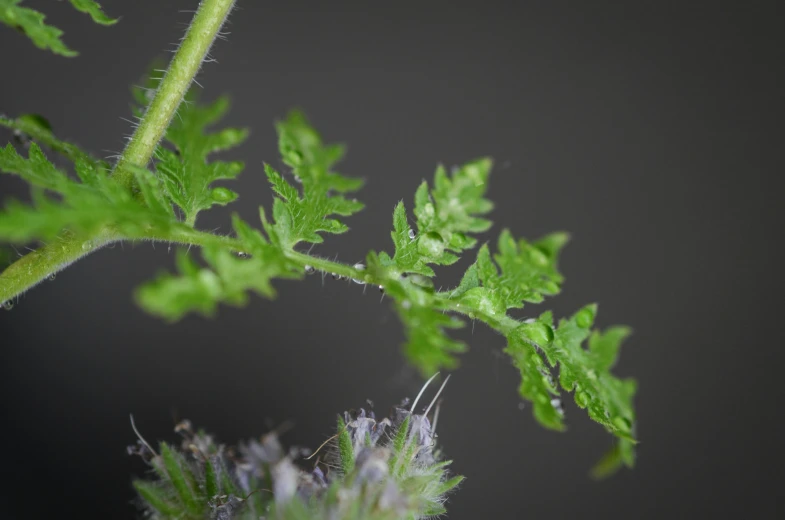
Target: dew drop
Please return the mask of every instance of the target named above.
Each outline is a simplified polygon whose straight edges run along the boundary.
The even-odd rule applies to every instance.
[[[2,308],[7,311],[9,311],[13,309],[14,305],[15,304],[11,301],[9,300],[2,303]]]
[[[361,263],[356,263],[358,264],[354,264],[353,268],[358,271],[363,271],[367,268],[366,267],[365,265]],[[365,285],[365,281],[364,280],[356,279],[352,279],[353,282],[361,285]]]
[[[627,419],[618,415],[617,417],[613,418],[612,422],[614,426],[623,431],[629,432],[632,426],[631,422]]]
[[[416,234],[413,229],[409,229],[408,235],[411,240],[413,240],[416,238]]]
[[[575,398],[576,402],[581,408],[585,408],[590,403],[591,399],[590,395],[584,391],[580,391],[576,393]]]
[[[384,293],[384,286],[380,285],[379,284],[378,288],[380,292],[380,293]]]
[[[19,130],[14,130],[12,137],[14,141],[17,145],[26,147],[30,145],[31,140],[30,136],[23,132]]]
[[[539,249],[533,246],[529,251],[529,257],[532,262],[542,267],[547,266],[549,261],[547,256]]]
[[[550,404],[555,408],[560,408],[561,406],[561,400],[558,398],[553,398],[555,399],[551,399]]]
[[[418,243],[418,251],[422,254],[430,257],[437,258],[441,256],[444,250],[446,245],[441,235],[433,231],[421,236]]]
[[[304,270],[305,274],[310,275],[315,273],[315,269],[313,266],[309,265],[305,265],[304,268]]]
[[[331,273],[332,278],[335,280],[342,280],[343,278],[343,276],[339,274],[335,273]]]
[[[551,327],[545,323],[537,321],[532,322],[534,323],[523,323],[518,329],[523,336],[530,341],[541,346],[550,344],[554,338],[554,333]]]
[[[93,246],[92,242],[88,241],[85,241],[82,245],[82,250],[87,251],[92,249],[93,247]]]
[[[248,259],[252,257],[253,256],[249,253],[242,251],[238,251],[235,253],[238,258],[244,259]]]
[[[596,308],[593,304],[585,307],[576,313],[574,317],[577,325],[582,328],[590,328],[594,321],[596,313]]]
[[[56,275],[54,272],[47,277],[48,282],[49,281],[54,281],[56,279]]]
[[[213,202],[224,205],[235,200],[237,197],[236,193],[226,188],[222,187],[216,187],[211,192],[211,197]]]

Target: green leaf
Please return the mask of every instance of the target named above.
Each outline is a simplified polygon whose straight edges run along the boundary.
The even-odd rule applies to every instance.
[[[204,105],[197,104],[195,90],[191,89],[178,110],[178,116],[173,118],[164,139],[173,149],[159,146],[155,153],[157,174],[161,179],[169,199],[183,211],[185,222],[192,226],[196,221],[198,213],[215,205],[225,205],[237,199],[237,194],[225,188],[212,186],[215,181],[235,179],[244,169],[243,162],[209,161],[210,156],[217,152],[224,151],[242,144],[248,136],[248,129],[226,128],[215,132],[207,130],[222,118],[229,107],[229,99],[223,96],[212,103]],[[144,89],[136,88],[135,93],[137,101],[144,104],[148,101]]]
[[[623,466],[634,467],[634,443],[626,439],[618,439],[616,445],[607,452],[595,465],[589,474],[595,479],[603,479],[613,474]]]
[[[45,16],[36,10],[19,6],[22,0],[0,0],[0,22],[27,35],[38,48],[51,51],[57,54],[68,57],[77,56],[77,52],[70,49],[62,42],[61,37],[63,33],[60,29],[44,24]]]
[[[344,476],[350,475],[354,469],[355,463],[355,457],[352,440],[345,423],[339,415],[337,423],[339,455],[341,463],[341,469]]]
[[[484,245],[478,253],[476,265],[478,277],[482,284],[501,299],[505,308],[522,308],[524,302],[540,303],[545,295],[553,295],[558,293],[563,279],[557,268],[558,256],[561,248],[566,242],[566,234],[560,233],[547,236],[531,244],[523,239],[516,241],[508,230],[503,230],[498,240],[498,252],[492,261],[489,249]]]
[[[446,333],[445,329],[451,329],[463,327],[463,322],[457,318],[445,314],[434,308],[433,304],[421,290],[410,286],[408,290],[408,297],[399,298],[396,307],[406,332],[407,340],[404,351],[410,363],[417,367],[424,376],[432,374],[441,368],[453,369],[459,364],[454,354],[465,352],[466,347],[465,343],[450,338]]]
[[[403,421],[402,421],[395,434],[390,445],[391,450],[390,469],[393,475],[400,474],[405,462],[401,460],[404,456],[404,450],[407,444],[411,421],[411,416],[407,414]]]
[[[107,163],[93,157],[73,144],[59,139],[52,133],[51,125],[43,116],[36,114],[26,114],[14,119],[10,119],[0,115],[0,125],[13,130],[20,135],[30,137],[35,141],[48,147],[54,151],[66,157],[75,163],[80,162],[86,163],[97,169],[107,172],[109,168]]]
[[[559,377],[562,388],[574,393],[575,402],[581,408],[585,408],[592,419],[602,424],[612,433],[623,440],[634,442],[634,430],[635,418],[633,399],[637,385],[633,379],[619,379],[609,372],[614,362],[621,342],[630,332],[626,327],[613,327],[604,334],[596,333],[586,349],[583,345],[584,341],[589,338],[596,313],[596,305],[587,305],[568,319],[563,319],[556,328],[553,343],[542,347],[550,363],[559,366]],[[632,465],[633,456],[625,456],[625,464]]]
[[[443,495],[451,491],[459,485],[465,480],[465,476],[457,475],[443,482],[436,488],[435,493],[439,495]]]
[[[492,164],[489,158],[469,162],[454,170],[450,177],[441,165],[436,171],[433,189],[429,191],[428,183],[422,182],[415,195],[416,233],[410,228],[403,203],[396,205],[393,219],[394,229],[392,236],[396,251],[392,261],[400,272],[433,276],[434,272],[427,264],[450,265],[458,260],[457,253],[475,246],[476,240],[467,234],[486,231],[492,223],[480,217],[492,209],[492,203],[483,197],[487,188],[487,181]]]
[[[200,268],[182,251],[178,253],[178,265],[180,276],[165,274],[139,288],[136,293],[137,302],[147,311],[174,322],[190,312],[197,312],[209,317],[214,315],[219,302],[241,307],[247,304],[249,290],[271,299],[276,295],[271,283],[272,278],[298,278],[303,275],[298,266],[287,259],[279,247],[269,242],[257,231],[252,229],[244,221],[234,217],[234,228],[241,245],[242,258],[235,254],[218,240],[212,244],[207,244],[203,249],[203,255],[208,267]]]
[[[94,22],[99,24],[108,26],[113,25],[119,21],[119,19],[114,19],[107,16],[103,11],[99,3],[93,0],[70,0],[71,4],[79,11],[90,15]]]
[[[69,48],[61,41],[62,31],[58,28],[44,24],[45,15],[33,9],[20,7],[22,0],[0,0],[0,22],[27,35],[36,46],[42,49],[51,51],[57,54],[68,57],[75,57],[78,53]],[[102,25],[112,25],[118,21],[105,15],[97,2],[90,0],[70,0],[72,5],[78,10],[89,14],[94,21]]]
[[[295,180],[303,186],[299,191],[270,166],[264,167],[276,195],[273,207],[274,229],[282,247],[289,249],[301,242],[320,243],[324,240],[320,233],[345,233],[349,228],[333,216],[350,216],[365,207],[355,199],[347,199],[344,194],[358,190],[363,184],[362,180],[344,176],[331,170],[332,166],[345,154],[342,145],[324,145],[321,138],[302,113],[293,110],[286,119],[275,124],[279,139],[279,149],[285,164],[291,168]]]
[[[17,175],[35,187],[32,207],[13,201],[7,203],[4,211],[0,212],[0,239],[21,243],[36,239],[50,240],[64,231],[83,233],[90,233],[111,228],[122,232],[129,237],[135,237],[153,230],[168,231],[181,225],[174,218],[170,207],[158,197],[154,177],[145,177],[148,181],[143,188],[143,200],[150,204],[154,199],[159,203],[148,206],[106,176],[100,165],[88,160],[79,160],[76,164],[76,171],[82,182],[75,181],[53,166],[36,143],[31,143],[27,158],[21,157],[10,144],[0,150],[0,171]],[[55,193],[56,197],[49,197],[43,190]]]
[[[204,464],[205,485],[204,486],[207,500],[211,500],[220,493],[220,487],[216,473],[216,469],[212,460],[207,460]]]
[[[18,175],[27,182],[35,186],[56,191],[61,191],[67,188],[70,182],[67,176],[56,168],[46,157],[37,144],[32,143],[29,150],[27,160],[19,155],[10,143],[4,148],[0,148],[0,171]]]
[[[190,479],[186,474],[188,470],[187,466],[180,460],[181,456],[170,448],[167,444],[161,442],[161,459],[168,478],[175,490],[180,501],[189,512],[196,513],[201,510],[196,494],[197,490],[191,487]]]
[[[172,503],[169,499],[167,488],[157,483],[140,480],[134,480],[133,486],[143,500],[157,512],[165,517],[177,517],[181,512],[181,508],[176,504]]]
[[[554,385],[551,374],[538,350],[529,340],[531,327],[526,327],[525,323],[508,335],[508,345],[505,351],[511,356],[514,364],[521,374],[521,383],[519,387],[519,393],[522,398],[532,402],[535,418],[545,427],[560,431],[564,429],[563,414],[560,407],[556,403],[558,392]]]

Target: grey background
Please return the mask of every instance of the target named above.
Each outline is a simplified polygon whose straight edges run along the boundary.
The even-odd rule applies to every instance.
[[[349,221],[351,233],[328,239],[316,252],[358,262],[368,249],[390,249],[391,212],[398,199],[410,201],[417,185],[440,161],[450,166],[486,154],[496,159],[489,196],[497,203],[489,241],[504,227],[529,238],[564,228],[574,236],[560,264],[568,280],[563,294],[547,303],[560,317],[593,300],[600,303],[599,325],[630,324],[636,331],[623,350],[616,373],[639,378],[639,466],[600,484],[587,479],[587,469],[611,445],[607,434],[569,403],[567,434],[552,433],[538,426],[516,396],[518,377],[502,353],[503,339],[479,325],[458,334],[472,345],[449,384],[439,426],[443,447],[468,480],[449,503],[450,518],[676,518],[736,515],[768,519],[781,510],[781,343],[783,108],[783,12],[779,3],[655,2],[485,2],[463,7],[448,3],[245,2],[231,15],[231,36],[213,49],[219,63],[206,65],[199,78],[208,99],[229,92],[236,104],[226,123],[252,127],[252,139],[230,156],[247,160],[247,170],[233,186],[242,196],[230,210],[216,210],[200,219],[201,227],[228,232],[231,209],[255,223],[258,205],[270,206],[271,194],[261,173],[263,160],[279,165],[272,122],[293,106],[302,106],[328,139],[351,145],[342,171],[368,179],[361,196],[369,208]],[[173,263],[167,248],[130,244],[94,254],[22,297],[13,311],[0,313],[0,379],[4,484],[0,489],[0,516],[14,518],[133,518],[131,476],[144,473],[142,462],[125,456],[125,446],[134,441],[127,417],[132,412],[146,438],[174,440],[173,421],[184,416],[231,442],[256,435],[290,418],[296,423],[284,441],[314,447],[329,435],[335,413],[373,399],[381,412],[421,384],[401,357],[402,328],[376,292],[311,276],[303,283],[278,283],[280,298],[272,303],[255,297],[247,309],[222,308],[216,321],[193,317],[171,326],[145,315],[132,304],[131,289]],[[69,60],[37,50],[21,36],[1,26],[0,112],[45,114],[58,133],[105,157],[121,150],[129,127],[129,85],[136,83],[151,60],[179,39],[196,1],[104,1],[107,12],[124,17],[113,29],[95,26],[63,2],[30,1],[46,11],[81,57]],[[0,198],[27,197],[27,189],[14,178],[0,177]],[[472,255],[456,266],[439,272],[439,284],[455,284]]]

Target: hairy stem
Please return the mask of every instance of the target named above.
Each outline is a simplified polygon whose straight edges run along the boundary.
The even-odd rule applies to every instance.
[[[126,165],[146,166],[213,43],[235,0],[202,0],[194,18],[159,87],[143,118],[114,169],[113,178],[122,185],[130,187],[134,175]],[[149,238],[155,241],[156,237],[120,237],[107,229],[93,236],[87,237],[68,234],[23,257],[0,273],[0,304],[14,298],[90,252],[112,241],[130,239]],[[176,238],[169,241],[180,242]]]
[[[242,242],[234,238],[201,231],[183,225],[163,231],[152,228],[133,236],[121,235],[106,229],[97,236],[87,239],[71,236],[60,239],[26,255],[0,274],[0,303],[10,299],[96,249],[113,242],[124,241],[153,241],[201,247],[216,244],[237,251],[243,250]],[[285,254],[292,261],[304,268],[308,265],[322,272],[334,273],[346,278],[361,280],[366,284],[383,286],[386,280],[382,278],[376,278],[366,271],[344,264],[288,249]],[[435,293],[436,305],[444,311],[481,319],[490,326],[503,334],[507,334],[521,324],[509,316],[495,317],[484,315],[479,317],[476,310],[465,309],[456,301],[449,299],[448,293]]]
[[[202,0],[193,21],[160,84],[145,114],[117,163],[113,175],[121,183],[127,186],[133,181],[133,173],[124,167],[128,164],[145,167],[164,134],[198,71],[234,3],[234,0]]]

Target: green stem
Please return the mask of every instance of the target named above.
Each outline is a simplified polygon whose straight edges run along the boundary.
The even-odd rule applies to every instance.
[[[8,301],[42,281],[49,278],[62,269],[99,248],[115,240],[111,234],[106,233],[88,239],[71,235],[63,238],[59,238],[43,247],[31,252],[24,256],[0,273],[0,303]]]
[[[113,172],[113,179],[129,188],[133,180],[133,173],[126,165],[146,166],[207,54],[234,3],[234,0],[202,0],[192,23],[188,30],[140,124],[135,131]],[[90,237],[69,235],[52,242],[23,257],[0,273],[0,304],[14,298],[89,253],[113,241],[128,239],[160,239],[155,236],[122,237],[109,230],[104,230]],[[194,239],[181,229],[176,237],[170,237],[167,241],[191,243],[185,239]]]
[[[202,0],[192,23],[160,84],[158,89],[145,114],[115,167],[113,176],[121,183],[129,187],[133,179],[133,173],[125,167],[128,163],[145,168],[156,147],[163,136],[199,69],[234,3],[234,0]]]

